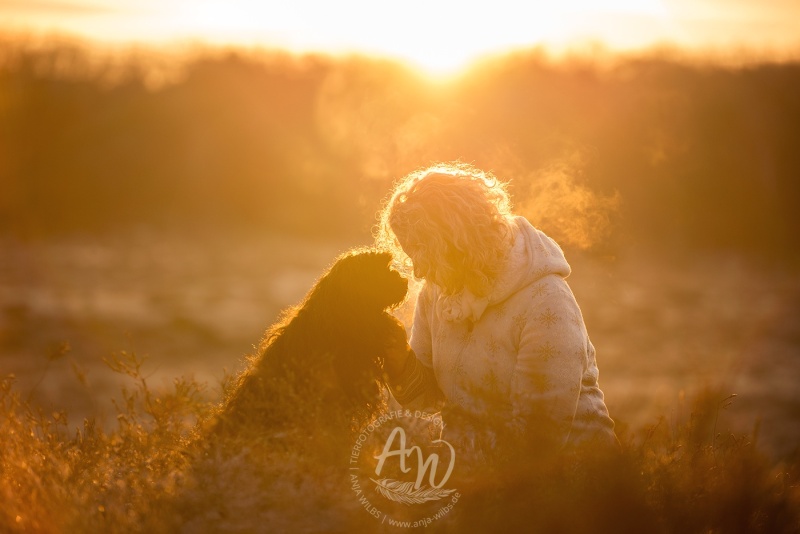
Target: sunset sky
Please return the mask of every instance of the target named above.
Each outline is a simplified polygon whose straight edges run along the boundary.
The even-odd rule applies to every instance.
[[[217,43],[279,47],[296,51],[357,52],[401,58],[433,71],[457,68],[482,55],[542,44],[561,51],[567,46],[601,42],[613,50],[627,50],[668,43],[693,50],[736,51],[797,55],[800,50],[800,0],[563,0],[543,2],[500,0],[479,3],[460,0],[407,0],[403,3],[369,0],[295,0],[282,2],[258,0],[0,0],[0,30],[32,30],[37,34],[61,33],[118,43],[141,42],[157,45],[199,40]]]

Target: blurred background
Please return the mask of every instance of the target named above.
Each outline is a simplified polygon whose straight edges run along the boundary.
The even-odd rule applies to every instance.
[[[410,2],[390,7],[379,2],[295,2],[282,7],[250,1],[0,0],[0,374],[16,374],[20,391],[47,411],[67,410],[75,425],[87,416],[107,417],[119,384],[102,359],[123,350],[147,357],[145,372],[155,387],[187,374],[207,382],[213,398],[225,373],[235,372],[282,308],[297,302],[335,255],[353,245],[369,244],[376,214],[395,179],[436,161],[461,159],[509,180],[516,209],[561,243],[574,270],[570,280],[597,350],[601,385],[620,431],[637,437],[648,424],[676,425],[691,416],[691,400],[703,390],[720,398],[719,432],[755,432],[763,449],[780,458],[797,451],[800,436],[800,285],[797,243],[800,216],[800,4],[793,0],[618,0],[597,5],[571,0],[540,8],[503,0],[479,7],[451,2]],[[739,397],[724,410],[722,400],[733,392]]]

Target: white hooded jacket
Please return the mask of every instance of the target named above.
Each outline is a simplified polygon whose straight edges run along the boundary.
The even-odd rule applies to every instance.
[[[410,344],[420,362],[433,371],[446,403],[478,418],[499,418],[508,421],[543,421],[549,436],[558,447],[599,439],[605,442],[615,442],[612,422],[599,387],[595,350],[589,339],[580,309],[565,279],[570,273],[570,268],[559,245],[522,217],[516,217],[516,238],[505,267],[486,297],[478,298],[467,291],[452,296],[444,295],[435,284],[425,283],[417,300]]]

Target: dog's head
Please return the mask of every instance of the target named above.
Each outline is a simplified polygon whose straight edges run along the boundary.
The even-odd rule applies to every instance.
[[[329,310],[334,306],[339,309],[344,308],[352,313],[374,313],[399,306],[405,300],[408,289],[408,281],[397,271],[390,266],[393,258],[389,252],[368,248],[350,250],[339,256],[331,267],[319,280],[306,299],[306,305],[314,305],[324,301]]]

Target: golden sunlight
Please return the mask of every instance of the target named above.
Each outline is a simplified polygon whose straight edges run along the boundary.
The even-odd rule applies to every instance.
[[[526,5],[515,0],[497,0],[489,4],[466,4],[452,0],[429,1],[411,0],[400,5],[356,0],[333,2],[300,0],[290,3],[268,3],[252,0],[104,0],[80,1],[0,0],[0,24],[3,29],[78,35],[108,43],[140,43],[160,45],[197,41],[219,44],[276,47],[298,52],[314,51],[335,54],[359,53],[404,60],[437,75],[453,73],[477,58],[518,48],[542,45],[553,51],[564,51],[577,45],[600,44],[612,51],[637,49],[665,43],[686,47],[748,46],[796,49],[799,43],[788,2],[783,10],[744,0],[731,7],[716,0],[702,0],[691,3],[681,0],[612,0],[600,3],[583,0],[572,0]],[[744,26],[745,20],[759,22]]]
[[[404,3],[402,7],[359,0],[349,0],[334,3],[300,2],[280,7],[247,0],[229,1],[207,0],[203,2],[174,2],[163,8],[163,18],[173,30],[173,37],[193,37],[217,43],[278,46],[298,51],[320,50],[332,53],[362,53],[391,57],[407,61],[436,75],[452,73],[481,55],[507,51],[514,48],[542,44],[557,48],[567,46],[578,40],[600,40],[613,47],[640,46],[655,35],[666,35],[664,28],[668,14],[659,0],[615,0],[599,6],[584,0],[570,0],[527,8],[512,0],[501,0],[489,6],[472,6],[453,0],[432,3],[419,0]],[[638,23],[629,25],[632,18]]]

